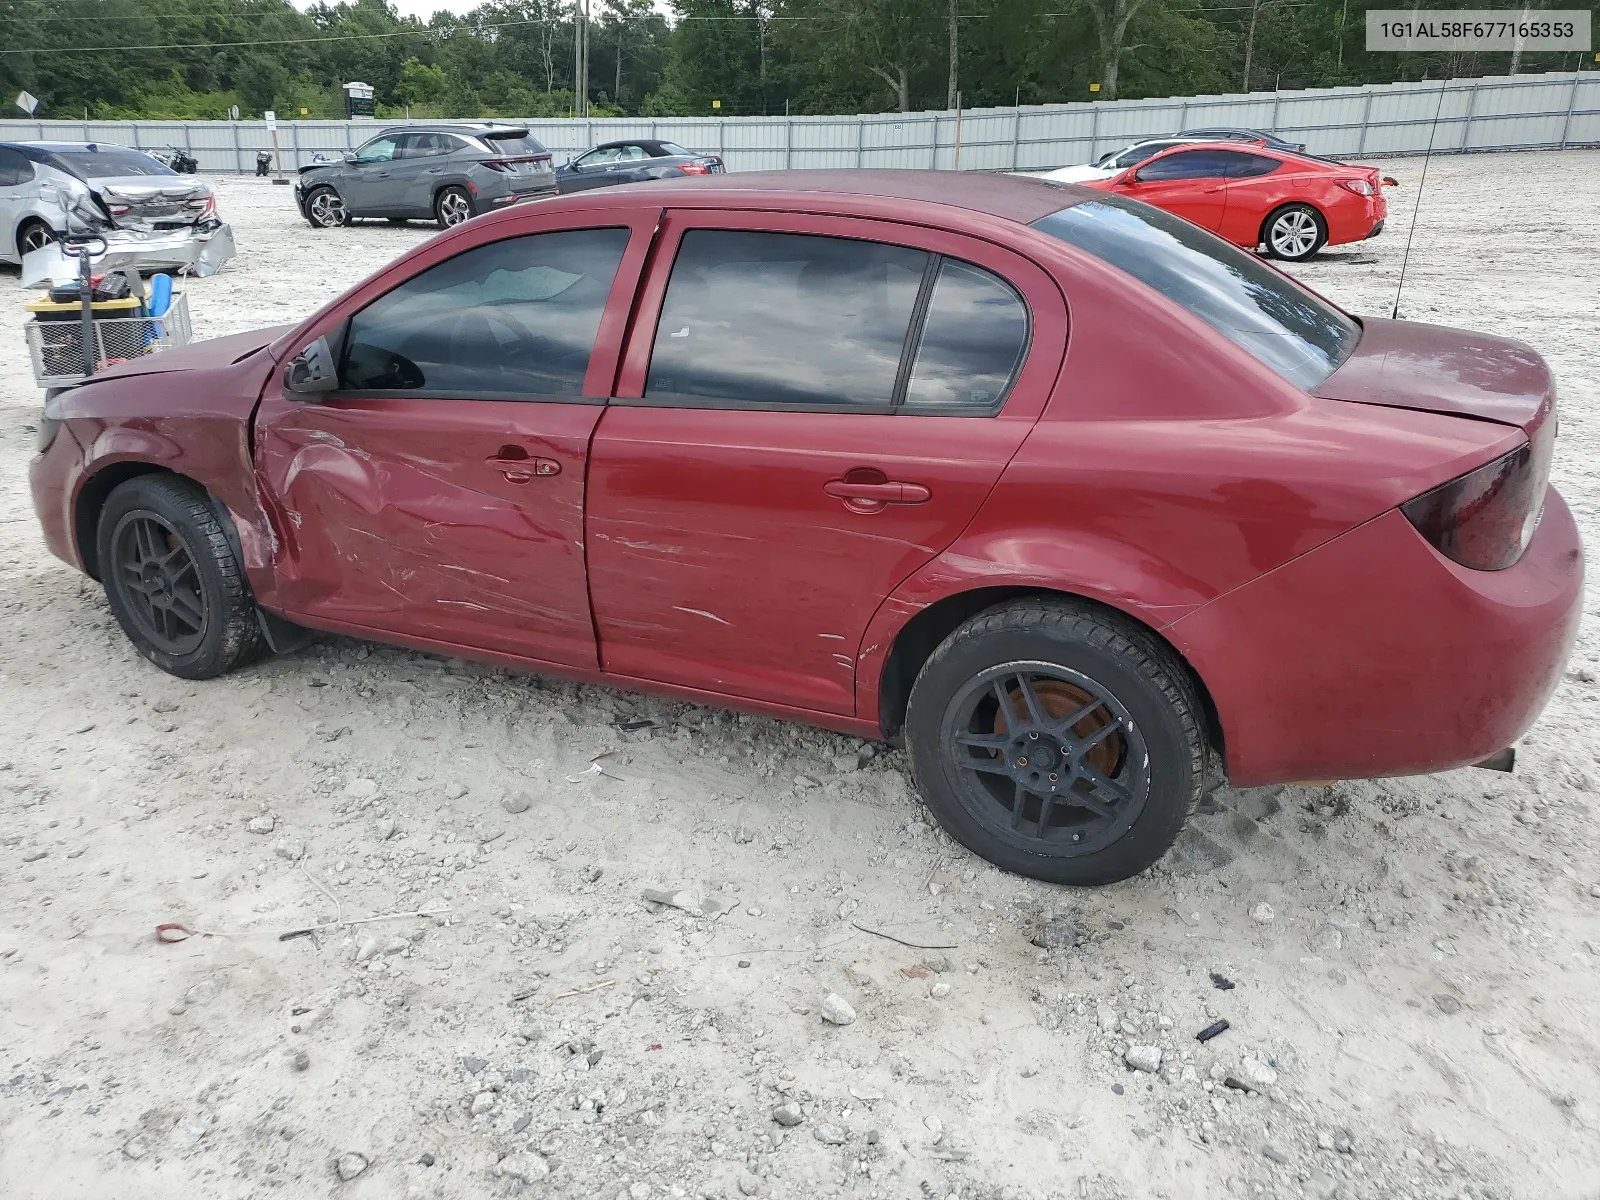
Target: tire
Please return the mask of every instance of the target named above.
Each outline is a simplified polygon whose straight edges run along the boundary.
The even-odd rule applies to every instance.
[[[17,235],[17,246],[19,257],[50,244],[58,240],[56,232],[44,221],[35,219],[24,223],[19,229]]]
[[[351,218],[338,192],[332,186],[322,185],[311,190],[305,198],[305,214],[311,227],[320,229],[347,226]]]
[[[1208,761],[1199,700],[1185,669],[1168,648],[1142,627],[1115,613],[1066,600],[1032,598],[1005,604],[975,616],[946,638],[924,664],[911,690],[905,728],[914,776],[924,802],[953,838],[1002,869],[1060,885],[1093,886],[1124,880],[1148,868],[1169,850],[1202,795]],[[1034,703],[1030,705],[1016,685],[1025,678]]]
[[[465,222],[475,215],[475,208],[471,196],[464,188],[453,186],[442,189],[435,198],[434,209],[436,220],[440,227],[447,229]]]
[[[1272,212],[1263,224],[1261,238],[1271,256],[1281,260],[1297,262],[1308,260],[1317,254],[1326,243],[1328,236],[1327,222],[1314,207],[1303,203],[1291,203]]]
[[[189,680],[217,677],[262,655],[265,649],[252,592],[228,535],[206,493],[194,483],[164,474],[150,474],[131,479],[110,492],[101,513],[97,533],[97,561],[110,608],[135,649],[164,671]]]

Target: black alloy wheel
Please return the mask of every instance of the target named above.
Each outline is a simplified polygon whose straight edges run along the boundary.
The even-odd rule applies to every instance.
[[[111,579],[144,637],[166,654],[186,657],[204,641],[207,625],[206,604],[194,555],[182,538],[159,514],[141,508],[124,513],[111,533]]]

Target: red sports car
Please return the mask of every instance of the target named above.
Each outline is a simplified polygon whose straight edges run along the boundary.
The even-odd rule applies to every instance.
[[[1583,554],[1572,515],[1546,480],[1556,429],[1551,373],[1528,346],[1485,334],[1348,315],[1248,253],[1160,210],[1116,194],[1007,177],[862,171],[704,177],[594,192],[503,210],[439,234],[297,325],[195,344],[115,369],[47,403],[31,485],[49,548],[103,583],[110,607],[138,650],[169,673],[206,679],[320,629],[812,723],[868,738],[905,737],[922,797],[954,837],[1005,868],[1061,883],[1106,883],[1145,869],[1166,851],[1204,790],[1218,785],[1428,772],[1483,760],[1526,730],[1559,677],[1579,620]]]
[[[1179,145],[1113,177],[1084,183],[1086,187],[1114,192],[1165,209],[1250,250],[1262,244],[1272,256],[1289,261],[1308,260],[1324,247],[1369,239],[1381,232],[1387,212],[1382,187],[1394,184],[1373,168],[1348,165],[1267,148],[1223,142],[1211,145]]]

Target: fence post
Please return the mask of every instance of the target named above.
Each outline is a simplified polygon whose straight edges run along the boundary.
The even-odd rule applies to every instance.
[[[294,155],[294,166],[297,172],[301,164],[301,149],[297,123],[291,122],[289,126],[292,144],[292,151]]]
[[[1091,111],[1090,149],[1088,159],[1091,163],[1096,161],[1098,144],[1099,104],[1094,102]]]
[[[183,127],[185,142],[185,150],[191,159],[194,158],[192,139],[192,127],[190,123],[184,122]]]
[[[785,129],[784,170],[791,169],[792,161],[793,135],[793,119],[786,113],[784,123]]]
[[[242,174],[241,161],[241,151],[239,133],[239,126],[238,122],[231,122],[231,128],[234,154],[235,158],[234,169],[234,174]]]
[[[1569,103],[1563,126],[1560,146],[1561,150],[1567,148],[1567,144],[1571,121],[1574,113],[1576,100],[1582,77],[1582,61],[1580,57],[1578,67],[1576,68],[1569,95]]]
[[[933,170],[938,168],[939,129],[940,117],[936,114],[927,119],[931,129],[930,146],[930,155],[927,169]]]
[[[865,123],[864,118],[858,118],[857,125],[856,167],[859,168],[863,165],[864,157],[864,127]]]
[[[1014,109],[1012,128],[1012,139],[1011,170],[1017,170],[1019,163],[1020,127],[1021,115],[1020,106]]]
[[[1182,104],[1180,110],[1180,119],[1177,128],[1174,132],[1181,132],[1187,127],[1188,121],[1187,116],[1189,105],[1186,99]]]
[[[1474,116],[1479,89],[1479,80],[1474,79],[1470,90],[1469,101],[1460,139],[1457,149],[1463,151],[1467,150],[1470,137],[1470,130]],[[1446,89],[1446,82],[1441,79],[1441,88]]]
[[[1364,153],[1368,132],[1370,116],[1373,102],[1372,84],[1364,85],[1365,95],[1359,140],[1358,139],[1357,155]]]

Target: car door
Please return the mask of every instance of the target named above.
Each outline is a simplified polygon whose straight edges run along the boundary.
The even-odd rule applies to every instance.
[[[1223,220],[1226,202],[1226,172],[1229,152],[1204,148],[1170,151],[1147,161],[1117,183],[1117,190],[1136,199],[1152,204],[1212,231],[1219,229]]]
[[[1240,150],[1228,154],[1226,194],[1227,200],[1223,222],[1218,231],[1231,242],[1253,249],[1259,242],[1267,215],[1285,201],[1293,199],[1294,173],[1283,160],[1264,153]]]
[[[619,148],[618,160],[610,167],[608,183],[615,184],[637,182],[648,178],[650,169],[654,165],[654,161],[648,151],[641,145],[628,145]]]
[[[450,166],[452,153],[465,148],[465,143],[452,135],[437,133],[407,134],[407,143],[402,148],[407,164],[404,209],[407,216],[432,216],[434,195]]]
[[[641,216],[609,215],[601,228],[549,228],[559,217],[523,222],[534,229],[461,250],[394,284],[382,281],[351,298],[351,311],[331,313],[327,329],[339,343],[340,387],[311,403],[269,390],[257,411],[255,455],[262,493],[276,517],[273,608],[309,624],[430,645],[470,647],[591,669],[597,664],[584,567],[583,497],[589,440],[615,375],[617,348],[658,213]]]
[[[953,541],[979,507],[1040,412],[1065,350],[1066,313],[1059,291],[1038,266],[989,244],[944,231],[834,217],[697,210],[669,213],[614,397],[591,445],[587,520],[591,593],[602,664],[611,673],[816,712],[853,714],[856,665],[867,621],[897,585]]]
[[[615,146],[589,151],[577,159],[568,170],[567,177],[562,184],[562,191],[581,191],[603,186],[610,182],[609,171],[616,165],[620,152]]]
[[[358,149],[354,161],[345,165],[338,187],[348,212],[358,215],[383,215],[387,204],[392,204],[390,183],[397,165],[395,160],[403,134],[386,134],[373,139]]]
[[[20,223],[33,206],[33,200],[37,192],[32,163],[18,150],[0,147],[0,240],[0,257],[8,261],[17,261],[20,257],[17,239]]]

